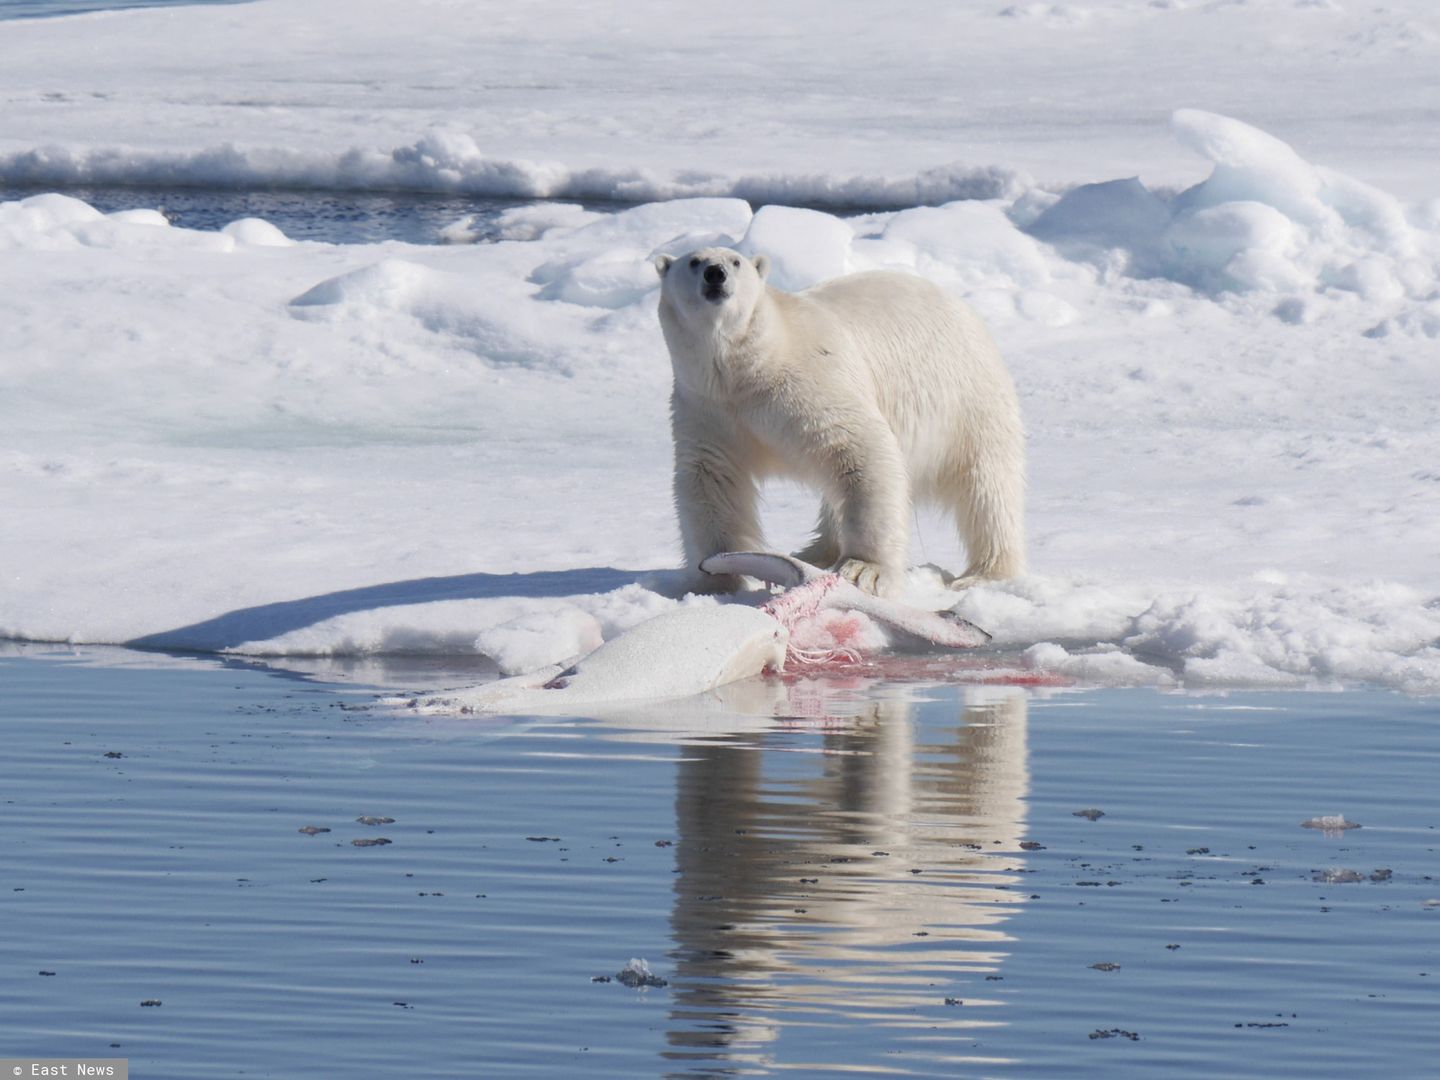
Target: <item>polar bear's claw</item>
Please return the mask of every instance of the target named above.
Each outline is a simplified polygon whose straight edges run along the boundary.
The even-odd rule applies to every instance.
[[[883,595],[884,571],[878,564],[857,558],[844,559],[834,568],[834,572],[866,593],[873,595]]]

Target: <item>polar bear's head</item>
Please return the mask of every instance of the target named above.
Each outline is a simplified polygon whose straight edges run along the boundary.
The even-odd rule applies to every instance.
[[[662,281],[661,310],[662,324],[671,320],[693,333],[732,335],[747,326],[756,306],[764,294],[769,262],[765,256],[757,255],[753,260],[729,248],[709,247],[677,257],[662,254],[654,262]]]

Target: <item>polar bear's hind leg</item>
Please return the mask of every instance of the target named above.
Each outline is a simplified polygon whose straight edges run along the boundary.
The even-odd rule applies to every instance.
[[[968,562],[965,572],[951,584],[951,588],[964,589],[980,581],[1013,578],[1024,573],[1023,465],[1006,461],[1003,466],[992,465],[967,470],[962,474],[952,507],[960,537],[965,544]]]

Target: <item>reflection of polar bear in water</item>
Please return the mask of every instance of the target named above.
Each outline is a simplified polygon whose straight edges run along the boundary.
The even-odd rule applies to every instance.
[[[769,476],[789,475],[817,486],[823,499],[816,537],[799,557],[832,568],[870,592],[885,592],[900,580],[908,563],[911,498],[931,499],[952,510],[970,562],[957,586],[1023,572],[1024,435],[1013,384],[984,325],[973,311],[921,278],[877,271],[838,278],[792,295],[764,284],[768,260],[710,247],[676,259],[661,255],[655,263],[663,281],[659,312],[674,371],[675,496],[688,569],[716,552],[764,549],[757,511],[757,482]],[[709,582],[709,588],[735,588],[736,579]]]

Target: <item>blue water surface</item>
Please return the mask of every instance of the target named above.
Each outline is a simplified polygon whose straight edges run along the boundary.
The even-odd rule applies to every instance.
[[[1431,1075],[1440,1054],[1440,811],[1437,703],[1385,693],[1192,695],[817,681],[781,697],[810,703],[799,717],[673,708],[595,719],[453,719],[417,716],[364,690],[242,664],[125,652],[10,645],[0,657],[0,1026],[10,1055],[125,1057],[139,1077],[896,1075],[900,1076],[1323,1077]],[[634,960],[646,960],[653,985],[629,986],[615,977]],[[1363,827],[1326,834],[1301,822],[1340,815]],[[444,672],[414,670],[415,690],[444,685]]]
[[[392,192],[255,190],[108,185],[100,186],[81,185],[60,189],[63,194],[82,200],[103,213],[140,209],[161,210],[176,227],[216,232],[239,218],[260,218],[273,224],[292,240],[347,244],[372,244],[392,240],[420,244],[442,243],[442,229],[468,218],[467,240],[481,244],[500,238],[500,217],[506,210],[532,202],[474,196]],[[56,190],[55,186],[21,187],[0,182],[0,202],[15,201]]]

